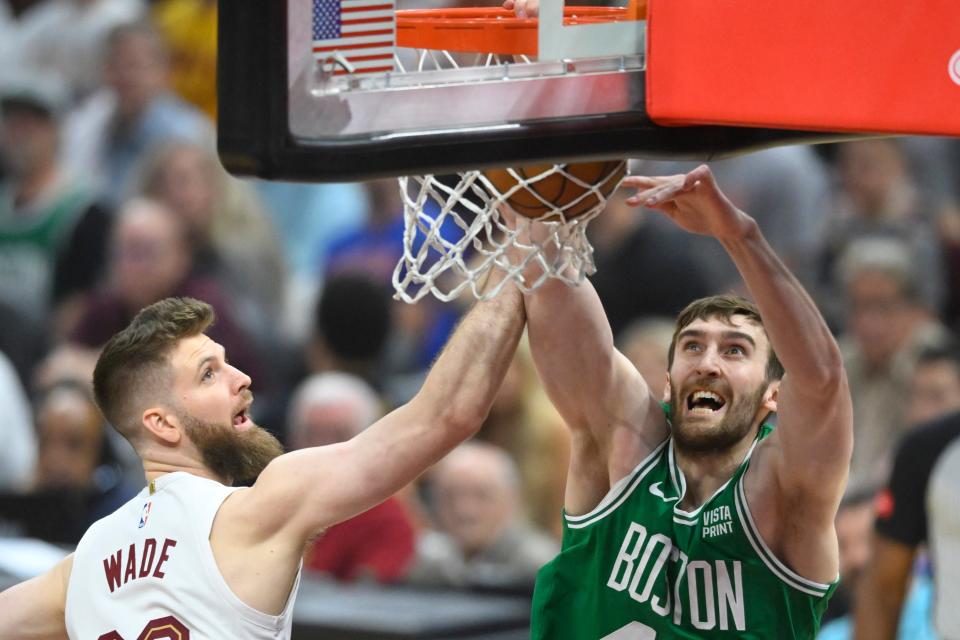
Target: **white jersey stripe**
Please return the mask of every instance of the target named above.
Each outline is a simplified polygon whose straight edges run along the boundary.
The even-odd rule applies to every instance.
[[[767,567],[782,581],[795,589],[812,596],[821,597],[829,590],[830,585],[821,583],[804,578],[787,567],[773,554],[760,536],[754,523],[746,501],[743,486],[744,473],[737,484],[735,495],[735,506],[744,531],[752,547]]]
[[[668,441],[664,440],[645,458],[635,468],[633,472],[617,482],[607,495],[601,501],[596,508],[586,514],[576,516],[564,515],[568,527],[575,529],[583,528],[601,520],[615,510],[626,501],[643,479],[656,465],[657,461]]]

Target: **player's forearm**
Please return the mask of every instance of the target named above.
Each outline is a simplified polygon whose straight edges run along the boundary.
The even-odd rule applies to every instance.
[[[895,640],[904,593],[903,588],[885,589],[878,583],[874,576],[868,573],[861,582],[855,601],[854,620],[854,640]]]
[[[757,224],[752,219],[741,236],[720,240],[736,265],[760,310],[766,332],[782,364],[795,383],[812,392],[824,389],[835,389],[843,374],[842,358],[838,346],[821,314],[807,292],[774,252],[763,236]]]
[[[62,606],[57,606],[56,594],[59,586],[48,573],[44,575],[18,584],[0,593],[0,638],[12,640],[66,640],[67,636],[64,627],[64,614]]]
[[[889,538],[876,531],[872,537],[870,558],[856,591],[854,616],[855,626],[855,639],[860,640],[893,640],[897,634],[901,609],[910,585],[917,547],[912,545]]]
[[[512,285],[508,285],[491,300],[478,302],[462,321],[433,366],[415,402],[434,415],[446,416],[447,421],[464,428],[478,429],[489,410],[513,357],[524,326],[525,312],[520,292]]]
[[[585,402],[595,404],[601,390],[608,386],[614,371],[614,342],[612,332],[598,296],[592,285],[588,281],[572,287],[558,280],[549,280],[533,292],[525,295],[528,323],[528,333],[533,359],[549,396],[568,423],[574,426],[585,418]]]

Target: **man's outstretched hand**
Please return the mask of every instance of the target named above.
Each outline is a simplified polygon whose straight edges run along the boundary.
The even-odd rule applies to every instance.
[[[539,12],[539,0],[504,0],[503,4],[503,8],[514,11],[517,17],[522,18],[533,17],[537,17]]]
[[[664,213],[683,229],[690,232],[714,237],[720,240],[741,238],[748,232],[753,224],[753,219],[732,204],[719,188],[710,169],[704,164],[687,174],[661,177],[629,176],[623,180],[621,187],[636,188],[638,192],[627,199],[627,203],[634,206],[644,206]]]

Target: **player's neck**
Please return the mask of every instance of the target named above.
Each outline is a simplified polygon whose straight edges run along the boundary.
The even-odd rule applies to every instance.
[[[178,450],[170,451],[165,450],[159,451],[154,450],[141,452],[141,458],[148,483],[166,474],[177,472],[185,472],[200,477],[211,479],[224,484],[230,484],[230,479],[221,477],[216,474],[208,468],[199,460]]]
[[[698,508],[731,478],[746,456],[755,439],[755,432],[751,432],[730,448],[706,452],[698,451],[687,451],[675,446],[675,455],[677,464],[683,473],[686,483],[686,491],[681,506],[684,510],[692,510]]]

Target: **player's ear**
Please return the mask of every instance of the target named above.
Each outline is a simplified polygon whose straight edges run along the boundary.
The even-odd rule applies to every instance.
[[[671,384],[669,372],[665,373],[666,380],[661,401],[666,403],[670,403],[671,391]]]
[[[165,443],[173,445],[177,444],[180,440],[181,436],[181,426],[177,416],[167,409],[161,406],[154,406],[145,410],[142,415],[142,422],[147,431],[160,440]]]
[[[779,380],[770,382],[764,394],[762,402],[762,407],[768,411],[773,413],[777,412],[779,389],[781,381]]]

